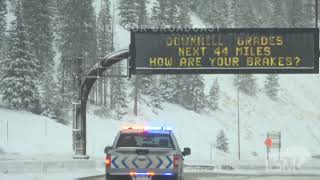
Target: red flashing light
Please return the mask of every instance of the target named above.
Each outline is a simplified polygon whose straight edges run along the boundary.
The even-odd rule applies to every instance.
[[[172,127],[160,126],[130,126],[128,127],[123,127],[122,130],[147,130],[145,131],[152,130],[173,130]]]
[[[155,174],[155,173],[151,171],[152,172],[130,172],[129,175],[132,176],[154,176]]]
[[[173,166],[174,170],[178,170],[179,166],[179,161],[180,157],[178,155],[174,155],[173,158],[174,162],[173,160]]]
[[[110,168],[111,166],[111,155],[107,155],[107,156],[105,160],[106,168]]]

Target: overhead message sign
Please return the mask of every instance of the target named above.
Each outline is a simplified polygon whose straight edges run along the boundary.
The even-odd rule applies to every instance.
[[[131,31],[130,61],[131,71],[134,74],[148,74],[183,73],[204,74],[227,73],[319,73],[318,59],[319,43],[319,34],[318,29],[312,28],[293,28],[270,29],[259,28],[257,29],[186,29],[182,30],[176,29],[154,29]]]

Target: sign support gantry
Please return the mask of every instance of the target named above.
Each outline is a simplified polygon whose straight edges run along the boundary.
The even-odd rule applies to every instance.
[[[90,91],[97,79],[102,76],[103,72],[111,66],[121,61],[129,58],[129,50],[125,49],[126,50],[121,50],[110,54],[105,57],[97,62],[83,77],[78,76],[79,90],[77,96],[77,101],[73,103],[75,108],[74,107],[73,130],[73,141],[74,145],[73,146],[74,154],[73,159],[89,159],[89,156],[87,155],[86,142],[87,142],[86,135],[86,110],[88,98]]]

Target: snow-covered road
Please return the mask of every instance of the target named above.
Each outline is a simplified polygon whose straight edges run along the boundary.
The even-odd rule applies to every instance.
[[[195,173],[197,174],[191,173],[186,173],[186,175],[185,180],[319,180],[320,178],[320,176],[307,176],[302,175],[296,176],[279,176],[257,175],[248,176],[246,175],[224,175],[203,173]],[[79,179],[77,180],[103,180],[106,178],[103,176],[93,176],[95,177],[91,177]]]

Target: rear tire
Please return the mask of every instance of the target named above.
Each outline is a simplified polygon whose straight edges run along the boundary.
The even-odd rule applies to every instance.
[[[106,174],[106,180],[110,180],[110,175],[108,174]]]
[[[152,180],[180,180],[182,179],[177,176],[154,176],[153,175]]]
[[[107,176],[106,174],[106,180],[115,180],[116,178],[116,177],[108,174]]]
[[[111,175],[107,174],[106,176],[106,180],[132,180],[130,176],[125,176],[115,175]]]

